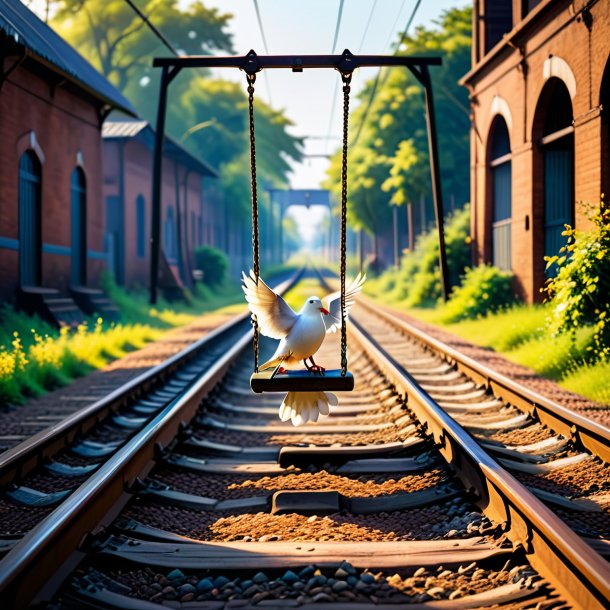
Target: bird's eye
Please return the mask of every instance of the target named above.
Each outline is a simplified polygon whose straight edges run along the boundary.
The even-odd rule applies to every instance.
[[[314,302],[314,300],[310,300],[309,303],[313,304]]]

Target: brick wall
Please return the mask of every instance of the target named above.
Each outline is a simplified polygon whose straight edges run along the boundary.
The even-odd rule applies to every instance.
[[[15,249],[18,238],[18,176],[19,158],[32,144],[31,132],[35,133],[35,142],[44,155],[42,166],[42,242],[48,246],[42,250],[42,286],[67,291],[70,278],[70,176],[77,164],[77,159],[81,159],[87,186],[87,234],[88,248],[92,255],[88,260],[89,285],[95,285],[105,262],[96,257],[103,252],[103,212],[101,204],[101,137],[96,105],[59,85],[53,92],[49,83],[29,70],[26,63],[12,72],[3,85],[0,97],[0,218],[0,300],[11,301],[18,286],[18,255]],[[65,254],[50,253],[46,249]]]
[[[607,140],[605,111],[601,106],[603,76],[609,71],[610,41],[610,2],[598,2],[592,6],[590,29],[580,11],[585,5],[584,1],[545,0],[511,33],[511,44],[501,43],[479,62],[464,79],[472,98],[471,177],[473,256],[476,262],[491,261],[491,199],[488,141],[492,120],[499,114],[505,118],[510,134],[512,158],[512,265],[516,278],[516,288],[527,301],[540,300],[539,288],[544,284],[543,229],[544,225],[541,135],[545,113],[553,104],[554,99],[542,100],[550,78],[559,78],[570,92],[574,121],[574,179],[575,223],[578,228],[587,228],[584,202],[597,203],[608,181],[608,156],[603,147]],[[475,48],[481,48],[475,33]],[[604,84],[610,83],[607,75]]]

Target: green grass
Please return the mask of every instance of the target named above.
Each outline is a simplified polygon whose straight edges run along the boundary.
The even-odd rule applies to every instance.
[[[183,302],[169,304],[161,299],[155,308],[149,307],[147,293],[142,290],[128,292],[105,278],[105,289],[122,311],[122,324],[110,324],[100,319],[87,321],[72,332],[67,329],[58,330],[37,318],[16,312],[7,306],[0,311],[0,407],[24,402],[47,391],[66,385],[78,377],[105,366],[112,360],[123,357],[127,353],[161,337],[166,330],[187,324],[206,312],[221,309],[232,314],[244,309],[243,295],[237,284],[222,286],[214,290],[202,285],[187,293]]]

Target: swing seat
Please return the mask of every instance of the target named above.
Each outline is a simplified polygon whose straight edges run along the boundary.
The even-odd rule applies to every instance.
[[[278,374],[278,369],[270,370],[252,374],[250,381],[251,389],[256,393],[272,392],[307,391],[351,391],[355,388],[353,375],[348,371],[344,377],[339,369],[327,370],[323,373],[304,370],[293,370]]]

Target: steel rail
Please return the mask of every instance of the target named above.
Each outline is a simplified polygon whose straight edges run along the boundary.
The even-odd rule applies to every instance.
[[[7,484],[41,466],[44,461],[63,449],[70,443],[90,430],[103,419],[158,383],[166,378],[182,367],[213,340],[245,321],[251,315],[247,311],[235,317],[177,353],[114,390],[99,400],[83,408],[39,432],[28,439],[0,454],[0,484]],[[275,290],[282,292],[287,290],[299,280],[305,270],[301,269],[289,279],[276,286]]]
[[[142,429],[129,440],[63,502],[32,529],[0,561],[0,605],[4,608],[18,609],[28,607],[32,601],[47,600],[61,583],[65,570],[72,566],[68,560],[87,534],[108,524],[127,502],[130,497],[129,489],[138,477],[146,476],[161,451],[171,443],[179,432],[196,414],[202,399],[209,393],[226,372],[233,360],[252,338],[252,329],[248,329],[240,339],[195,382],[166,406]],[[184,352],[189,353],[201,349],[248,318],[249,313],[245,312],[170,359],[173,363]],[[300,271],[274,289],[281,293],[285,292],[297,282],[304,271]],[[42,599],[35,599],[42,590]],[[98,417],[88,409],[89,416]]]
[[[375,364],[406,400],[409,407],[426,428],[443,456],[456,471],[463,483],[477,494],[477,503],[493,522],[506,524],[508,537],[515,547],[521,546],[527,554],[532,566],[568,601],[577,608],[603,610],[610,602],[610,564],[598,554],[548,508],[501,466],[421,388],[405,368],[388,354],[354,317],[352,317],[352,334]]]
[[[359,306],[363,306],[390,324],[414,338],[447,362],[457,368],[477,383],[482,384],[496,396],[513,405],[556,432],[568,438],[605,462],[610,464],[610,428],[572,411],[513,380],[434,338],[393,314],[386,309],[365,299],[359,298]]]

